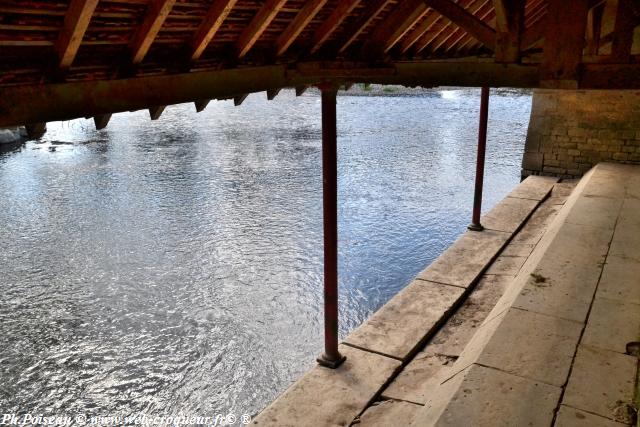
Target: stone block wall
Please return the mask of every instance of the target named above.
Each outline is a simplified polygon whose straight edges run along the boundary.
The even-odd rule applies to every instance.
[[[534,175],[548,175],[564,177],[579,177],[600,161],[640,164],[640,91],[634,90],[622,91],[588,90],[555,90],[539,89],[534,91],[531,114],[522,166],[522,176]]]

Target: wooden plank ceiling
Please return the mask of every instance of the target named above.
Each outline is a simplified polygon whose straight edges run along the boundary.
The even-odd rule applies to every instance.
[[[0,88],[116,80],[281,65],[285,71],[299,72],[317,69],[316,80],[373,81],[374,70],[381,69],[381,75],[400,64],[466,63],[470,74],[483,63],[536,67],[539,79],[532,84],[529,76],[522,81],[523,86],[582,87],[588,82],[595,87],[635,87],[640,85],[633,77],[640,47],[640,0],[225,0],[2,0],[0,6]],[[493,84],[499,86],[514,83],[508,75],[498,75],[486,81],[455,77],[448,84]],[[622,65],[620,78],[605,81],[595,70],[615,70],[612,64]],[[428,77],[414,74],[393,81],[402,84],[429,84]],[[444,81],[438,75],[433,84]]]

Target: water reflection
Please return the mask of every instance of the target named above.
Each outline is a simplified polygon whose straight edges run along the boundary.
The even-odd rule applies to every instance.
[[[229,102],[212,102],[203,113],[196,114],[192,105],[169,106],[159,121],[151,122],[146,112],[115,115],[106,130],[95,131],[91,122],[83,120],[51,124],[45,139],[0,155],[0,247],[0,409],[7,412],[160,413],[255,413],[313,363],[322,345],[322,242],[319,98],[312,93],[296,98],[292,91],[284,91],[271,103],[261,94],[252,95],[237,109]],[[478,101],[478,91],[432,91],[421,97],[339,97],[340,260],[342,336],[362,322],[456,238],[469,221],[472,195]],[[485,205],[488,209],[517,183],[530,104],[529,96],[508,95],[491,98]]]

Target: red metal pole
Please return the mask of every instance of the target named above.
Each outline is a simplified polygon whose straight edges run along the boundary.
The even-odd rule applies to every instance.
[[[317,360],[320,365],[335,369],[346,359],[338,352],[338,253],[337,249],[338,239],[337,227],[338,223],[337,208],[337,137],[336,114],[336,102],[337,88],[330,85],[321,85],[322,123],[322,161],[323,183],[323,213],[324,235],[324,299],[325,311],[324,315],[325,343],[325,351]]]
[[[484,228],[480,222],[482,200],[484,172],[486,144],[489,98],[489,87],[482,87],[481,94],[481,100],[479,124],[478,145],[475,184],[473,212],[472,221],[468,228],[474,231],[482,231]]]

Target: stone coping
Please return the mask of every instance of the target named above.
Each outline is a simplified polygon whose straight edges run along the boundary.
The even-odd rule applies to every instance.
[[[340,348],[348,358],[336,371],[318,366],[314,367],[254,419],[253,425],[294,426],[346,426],[359,416],[444,322],[465,299],[508,242],[549,194],[557,180],[557,178],[530,176],[481,219],[486,228],[483,232],[467,231],[415,279],[346,338]],[[403,405],[388,406],[397,408]]]

